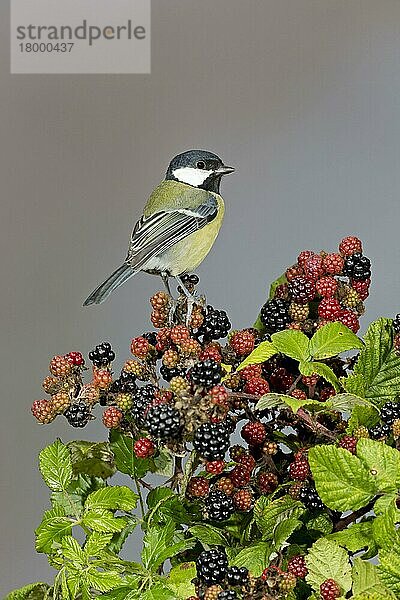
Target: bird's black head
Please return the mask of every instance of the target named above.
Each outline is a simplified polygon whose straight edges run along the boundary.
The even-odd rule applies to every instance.
[[[172,160],[168,168],[165,179],[178,181],[195,187],[218,193],[222,176],[233,172],[235,168],[226,166],[218,156],[210,152],[202,150],[191,150],[175,156]]]

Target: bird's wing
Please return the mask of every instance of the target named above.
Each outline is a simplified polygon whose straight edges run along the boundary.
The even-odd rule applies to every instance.
[[[161,254],[186,237],[205,226],[218,215],[218,203],[216,197],[209,194],[203,203],[194,208],[178,208],[160,211],[147,216],[143,216],[135,225],[127,255],[126,262],[135,269],[141,269],[150,258]]]

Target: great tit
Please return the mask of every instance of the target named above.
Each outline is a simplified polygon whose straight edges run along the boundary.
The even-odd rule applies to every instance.
[[[180,278],[183,274],[194,271],[208,254],[219,232],[224,217],[224,202],[219,192],[222,177],[234,171],[233,167],[226,166],[218,156],[210,152],[202,150],[190,150],[174,157],[170,163],[164,180],[155,188],[144,209],[143,214],[134,227],[125,261],[99,286],[90,295],[84,302],[84,306],[102,303],[115,290],[139,271],[160,275],[170,294],[169,278],[174,277],[188,297],[193,300]]]

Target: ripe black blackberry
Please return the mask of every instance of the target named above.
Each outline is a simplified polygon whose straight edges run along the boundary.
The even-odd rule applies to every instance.
[[[195,385],[203,387],[208,389],[221,382],[222,374],[222,369],[221,364],[212,359],[206,359],[195,364],[190,371],[190,375],[191,379]]]
[[[64,413],[64,415],[70,425],[77,428],[81,428],[85,427],[91,418],[91,414],[89,408],[85,402],[80,401],[71,405]]]
[[[231,328],[231,324],[225,311],[214,309],[212,306],[208,305],[204,316],[204,320],[197,333],[198,337],[203,336],[203,341],[213,340],[225,338]]]
[[[215,548],[210,550],[204,550],[197,558],[196,563],[197,577],[207,585],[213,585],[222,582],[225,578],[228,567],[228,560],[224,551]]]
[[[154,401],[155,397],[156,388],[153,384],[149,384],[144,386],[137,389],[132,398],[133,402],[130,412],[138,427],[142,427],[144,420],[144,414],[146,409],[148,405]]]
[[[204,423],[197,428],[194,435],[193,444],[195,450],[204,458],[209,461],[222,460],[230,444],[230,435],[228,430],[224,424],[220,423]]]
[[[316,293],[315,282],[310,278],[303,276],[298,276],[293,278],[289,284],[289,292],[293,301],[297,304],[306,304],[310,301],[314,299]]]
[[[313,510],[322,510],[324,506],[320,497],[315,489],[310,487],[303,487],[299,493],[299,499],[308,509]]]
[[[279,331],[284,330],[291,321],[291,318],[289,314],[289,303],[281,299],[273,299],[267,301],[262,308],[260,316],[262,322],[268,332],[273,333]]]
[[[235,591],[233,590],[225,590],[221,592],[220,592],[217,598],[217,600],[237,600],[238,597]]]
[[[228,496],[223,492],[219,490],[213,490],[209,495],[205,502],[205,506],[207,513],[209,519],[213,521],[224,521],[228,519],[234,512],[234,505],[231,497]]]
[[[99,368],[107,366],[115,359],[115,354],[109,342],[103,342],[96,346],[89,354],[89,359],[95,366]]]
[[[232,566],[227,569],[227,581],[229,585],[234,586],[244,586],[248,583],[249,579],[249,572],[247,568],[243,567]]]
[[[396,315],[396,316],[393,320],[393,328],[396,334],[399,334],[400,332],[400,313]]]
[[[160,367],[160,373],[164,380],[168,382],[170,382],[172,378],[177,377],[185,377],[186,371],[175,367],[173,368],[169,368],[164,365]]]
[[[371,261],[365,256],[360,253],[356,253],[347,257],[344,264],[343,270],[343,274],[357,281],[363,281],[369,279],[371,276]]]
[[[381,440],[387,438],[391,433],[391,426],[385,423],[378,423],[378,424],[369,429],[370,438],[374,440]]]
[[[395,420],[400,418],[400,402],[391,402],[391,401],[384,404],[381,410],[381,420],[388,425],[392,425]]]
[[[143,337],[148,340],[148,341],[152,346],[156,346],[157,342],[157,336],[156,332],[146,332],[142,334],[142,338]]]
[[[178,436],[182,426],[182,421],[180,412],[175,408],[167,404],[161,404],[150,407],[146,414],[144,422],[144,426],[152,436],[164,440],[176,438]]]

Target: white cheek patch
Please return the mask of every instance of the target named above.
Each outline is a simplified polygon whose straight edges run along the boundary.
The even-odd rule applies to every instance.
[[[204,181],[214,172],[210,170],[205,170],[188,167],[183,167],[185,168],[180,168],[173,171],[173,175],[178,181],[197,187],[204,183]]]

